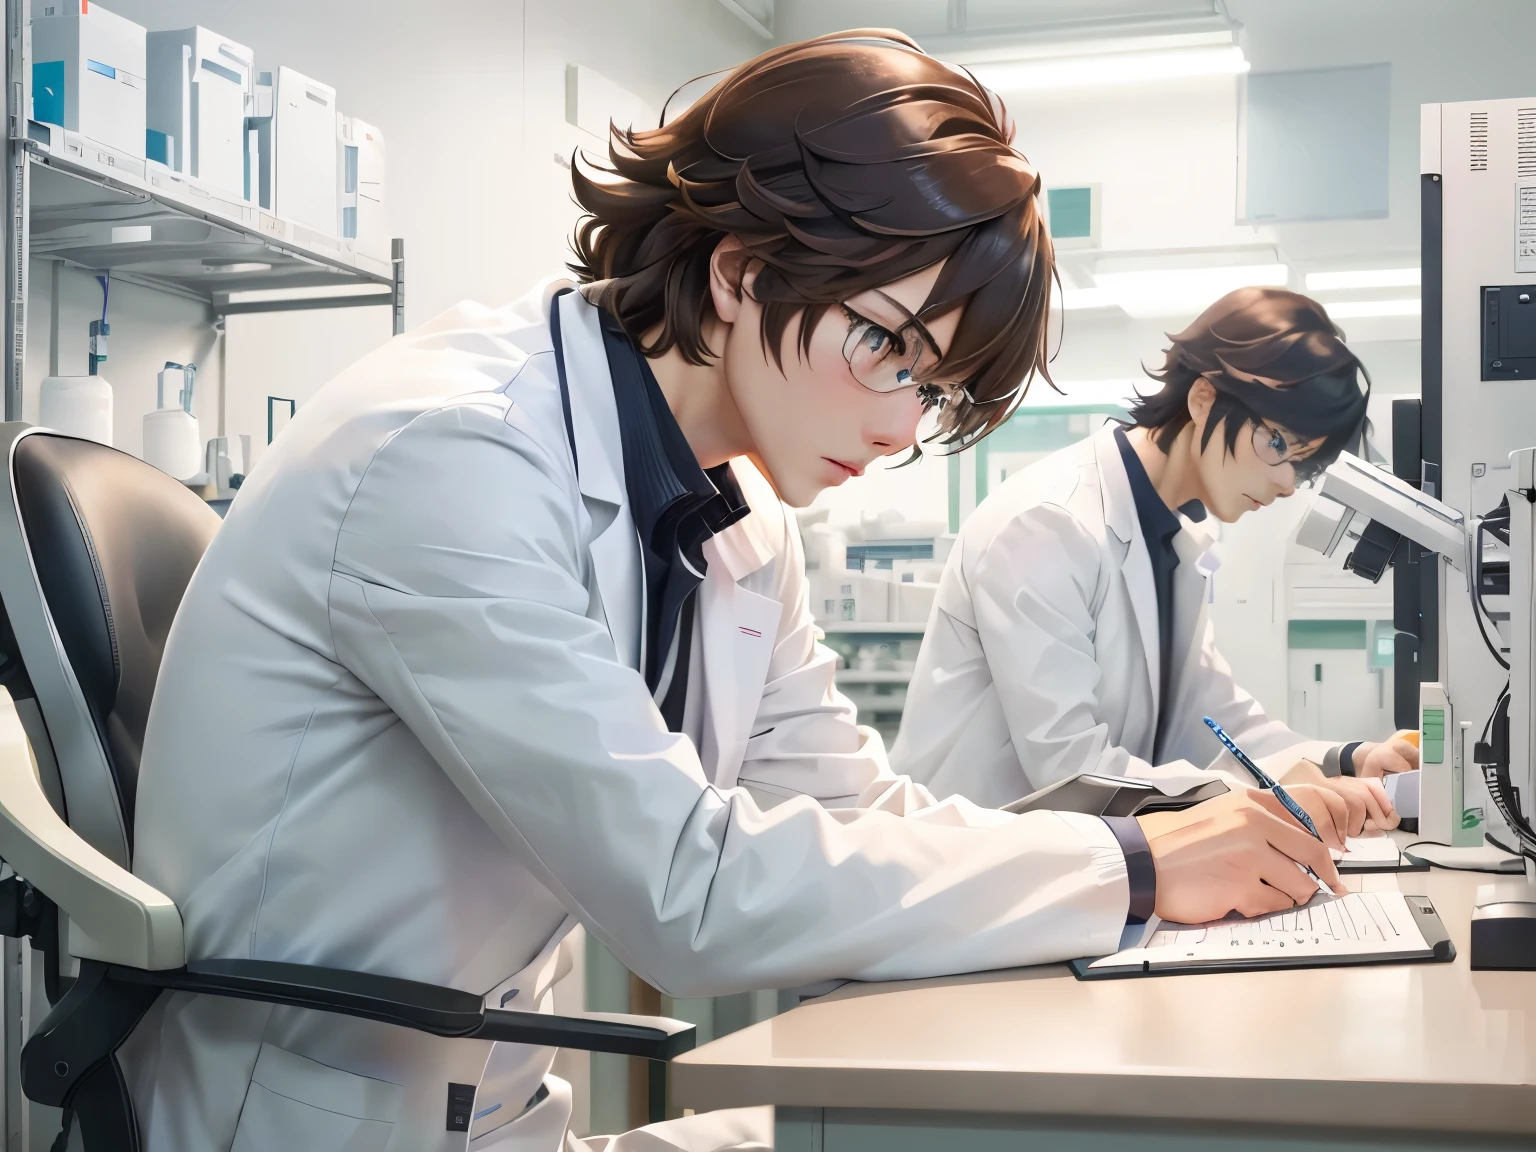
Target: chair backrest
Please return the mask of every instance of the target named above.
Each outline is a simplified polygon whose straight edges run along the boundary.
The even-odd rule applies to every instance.
[[[0,472],[0,601],[5,613],[0,681],[16,697],[35,694],[69,825],[88,843],[123,868],[130,868],[134,803],[143,738],[167,634],[191,576],[221,522],[219,516],[183,485],[139,459],[102,445],[19,424],[0,424],[0,447],[6,466]],[[39,734],[28,731],[36,750]]]

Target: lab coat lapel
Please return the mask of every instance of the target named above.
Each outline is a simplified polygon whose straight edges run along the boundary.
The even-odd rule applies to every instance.
[[[1174,537],[1173,546],[1180,563],[1173,574],[1173,651],[1170,672],[1170,691],[1175,707],[1179,704],[1191,666],[1199,658],[1207,616],[1211,577],[1220,565],[1220,559],[1212,537],[1185,520],[1183,529]]]
[[[612,384],[596,309],[575,292],[560,298],[561,333],[572,414],[572,431],[576,447],[580,493],[597,530],[589,548],[604,615],[620,661],[639,670],[641,655],[642,578],[638,543],[623,484],[623,454]]]
[[[702,635],[707,721],[701,753],[711,781],[719,788],[735,787],[767,677],[783,609],[780,600],[742,588],[741,581],[763,568],[775,555],[764,535],[761,515],[756,511],[704,543],[708,568],[699,592],[699,623]]]
[[[1160,705],[1160,647],[1156,592],[1148,549],[1143,539],[1128,476],[1111,426],[1095,436],[1095,448],[1100,476],[1106,527],[1127,545],[1121,572],[1126,585],[1140,638],[1152,707],[1151,716],[1158,717]]]

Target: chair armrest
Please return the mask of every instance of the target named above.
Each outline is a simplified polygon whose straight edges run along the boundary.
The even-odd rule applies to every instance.
[[[191,962],[185,969],[154,971],[113,966],[108,977],[114,981],[292,1006],[363,1018],[447,1037],[463,1037],[627,1055],[664,1060],[695,1047],[694,1026],[665,1018],[594,1014],[571,1017],[484,1007],[482,998],[466,992],[398,978],[306,965],[260,960],[218,959]]]
[[[9,693],[0,688],[0,857],[61,909],[70,919],[69,951],[77,957],[145,968],[177,968],[184,962],[182,921],[173,901],[96,850],[62,820],[50,805],[39,781],[22,724]]]
[[[664,1061],[692,1050],[696,1045],[696,1028],[693,1024],[669,1018],[606,1013],[584,1013],[574,1017],[488,1008],[483,1026],[474,1034],[476,1038],[595,1052],[611,1053]]]

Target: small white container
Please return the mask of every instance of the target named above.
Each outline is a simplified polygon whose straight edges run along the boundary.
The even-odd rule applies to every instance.
[[[109,446],[113,444],[113,394],[111,386],[103,376],[49,376],[41,382],[39,397],[39,424],[65,434],[94,441]]]
[[[195,477],[202,470],[203,450],[197,420],[189,413],[178,407],[160,409],[146,414],[143,419],[143,460],[179,481],[187,481]]]
[[[157,376],[157,409],[145,415],[143,425],[143,460],[180,481],[187,482],[200,476],[203,466],[204,450],[197,422],[190,412],[197,369],[195,364],[184,365],[167,361],[164,368]],[[165,407],[168,380],[174,388],[179,383],[174,407]]]

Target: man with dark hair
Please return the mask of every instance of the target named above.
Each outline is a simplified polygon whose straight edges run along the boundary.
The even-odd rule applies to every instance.
[[[1205,587],[1215,566],[1210,539],[1197,525],[1209,513],[1226,524],[1290,494],[1360,440],[1366,417],[1369,377],[1318,303],[1282,288],[1244,288],[1226,295],[1171,341],[1162,370],[1149,373],[1162,387],[1132,404],[1130,426],[1108,429],[1012,476],[968,519],[947,564],[913,677],[892,764],[940,796],[960,795],[997,807],[1078,772],[1178,777],[1212,760],[1216,742],[1201,720],[1210,715],[1252,756],[1292,749],[1315,756],[1321,768],[1300,761],[1295,778],[1325,784],[1349,804],[1348,831],[1397,823],[1378,776],[1418,766],[1416,749],[1403,738],[1323,747],[1270,718],[1236,682],[1214,643]]]
[[[1338,882],[1326,851],[1266,797],[1226,797],[1153,829],[1070,814],[1011,816],[933,797],[889,773],[881,743],[833,686],[834,655],[818,642],[791,505],[913,446],[925,410],[949,437],[974,437],[1003,420],[1044,355],[1052,262],[1035,173],[1013,144],[999,103],[967,74],[928,57],[902,35],[877,30],[779,47],[742,66],[671,124],[615,134],[609,170],[575,178],[588,218],[577,235],[576,284],[555,284],[504,311],[463,304],[359,362],[303,408],[249,479],[192,581],[171,633],[146,737],[137,811],[135,868],[183,910],[189,958],[252,957],[366,971],[472,991],[492,1005],[536,1009],[560,973],[561,938],[578,922],[653,986],[686,996],[791,986],[833,977],[899,979],[1027,964],[1113,950],[1130,915],[1190,920],[1288,906],[1316,891],[1295,860]],[[571,1100],[544,1050],[445,1039],[313,1012],[179,994],[161,999],[133,1036],[128,1073],[149,1152],[548,1149],[560,1146]],[[766,1141],[761,1117],[694,1117],[693,1150]],[[477,1084],[471,1131],[444,1127],[445,1102]],[[609,1152],[663,1146],[671,1129],[606,1144]],[[1314,789],[1319,818],[1338,814]]]

